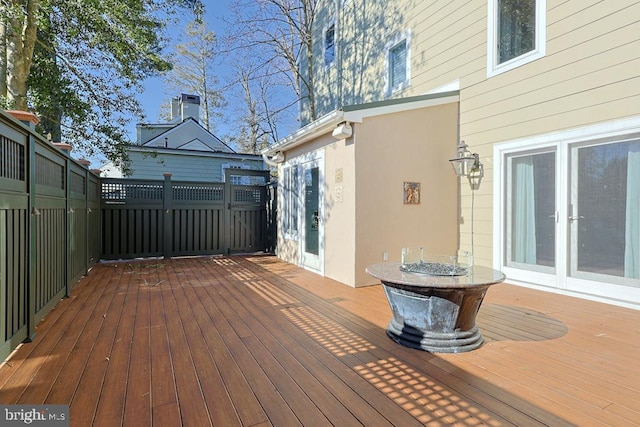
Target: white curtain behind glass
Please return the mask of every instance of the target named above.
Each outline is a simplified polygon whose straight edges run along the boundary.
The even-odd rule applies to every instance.
[[[512,235],[513,261],[531,264],[536,264],[537,259],[536,254],[536,233],[534,167],[532,157],[525,157],[513,160],[513,168],[515,176],[513,186],[513,233]]]
[[[627,165],[627,183],[626,206],[625,243],[625,260],[624,265],[625,277],[634,278],[640,278],[640,147],[635,146],[635,151],[628,152]]]

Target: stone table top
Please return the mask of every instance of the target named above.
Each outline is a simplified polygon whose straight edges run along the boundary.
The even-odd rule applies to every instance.
[[[465,288],[485,286],[496,284],[504,281],[506,277],[502,272],[489,268],[481,266],[472,266],[468,271],[466,275],[450,276],[439,276],[426,274],[401,271],[401,263],[397,262],[382,262],[367,267],[366,272],[370,275],[384,282],[409,286],[429,288]]]

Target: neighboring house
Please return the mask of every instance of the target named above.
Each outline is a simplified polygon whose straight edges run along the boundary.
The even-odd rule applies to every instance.
[[[511,283],[640,308],[640,19],[640,1],[584,1],[536,0],[522,1],[490,0],[483,2],[436,0],[417,2],[406,0],[376,1],[320,1],[314,36],[315,107],[320,118],[310,123],[306,101],[299,106],[303,127],[263,153],[280,161],[280,213],[279,256],[356,287],[374,282],[362,272],[367,265],[382,260],[384,253],[399,261],[401,247],[423,244],[428,252],[451,253],[451,241],[462,250],[473,251],[476,264],[502,269]],[[448,160],[455,155],[457,141],[464,140],[484,165],[484,178],[474,191],[464,178],[456,185]],[[405,182],[421,182],[421,205],[404,205],[397,196]],[[311,222],[320,230],[317,255],[313,263],[307,262],[306,229]],[[454,235],[438,241],[432,233],[448,235],[451,217],[454,223]],[[295,215],[296,206],[308,215]]]
[[[168,123],[150,124],[137,124],[137,144],[130,147],[128,152],[130,162],[127,178],[148,179],[163,179],[163,174],[171,172],[174,181],[191,181],[224,182],[224,169],[243,169],[264,170],[265,166],[261,156],[257,155],[237,153],[226,144],[199,124],[199,96],[184,94],[180,97],[172,99],[172,118]],[[119,170],[110,163],[101,168],[104,176],[116,177]],[[249,177],[237,177],[239,183],[243,180],[249,180]]]

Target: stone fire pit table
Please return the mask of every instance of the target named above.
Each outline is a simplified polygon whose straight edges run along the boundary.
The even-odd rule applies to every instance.
[[[464,275],[434,275],[401,271],[401,263],[385,262],[372,265],[366,268],[367,273],[381,281],[390,306],[393,316],[387,328],[387,335],[396,342],[406,346],[431,352],[448,353],[458,353],[476,349],[483,343],[483,339],[476,325],[476,316],[489,286],[505,281],[505,275],[499,271],[480,266],[471,266]]]

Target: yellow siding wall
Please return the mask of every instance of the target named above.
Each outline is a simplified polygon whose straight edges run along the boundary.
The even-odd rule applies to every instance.
[[[583,1],[547,0],[547,40],[545,57],[494,77],[487,78],[486,62],[487,42],[487,2],[439,1],[422,2],[416,8],[412,58],[412,95],[423,93],[456,79],[460,80],[460,134],[472,150],[479,153],[485,166],[485,177],[475,199],[475,241],[476,263],[492,265],[493,174],[492,163],[492,148],[494,143],[638,115],[640,110],[640,2],[636,0],[606,1]],[[462,185],[461,246],[469,248],[471,239],[471,196],[467,185]]]

